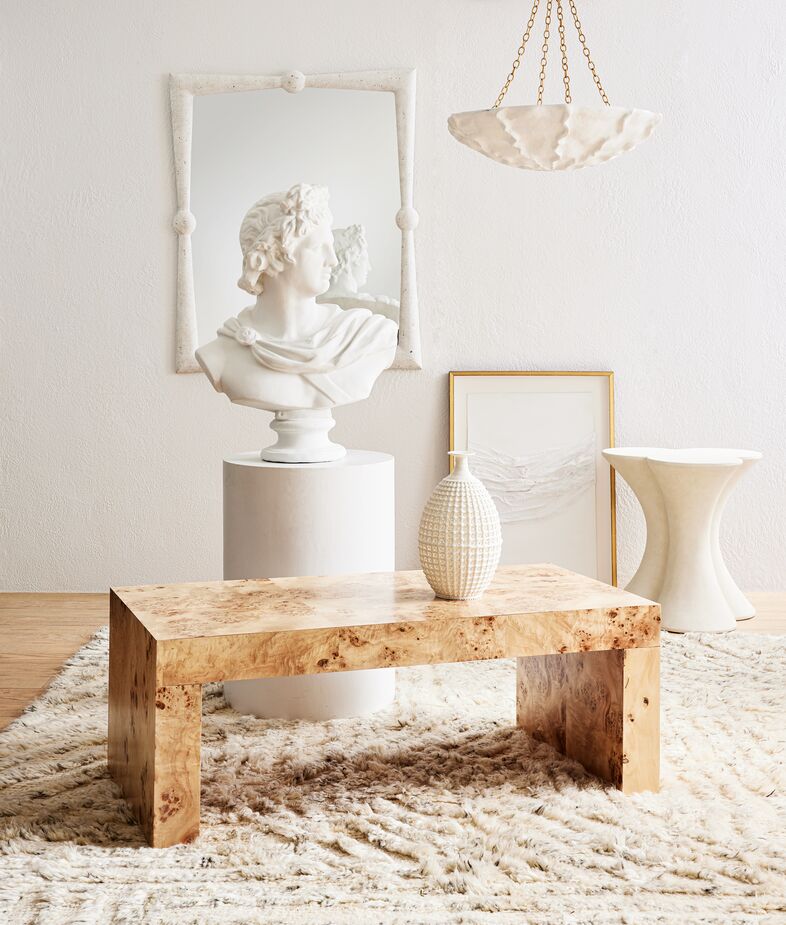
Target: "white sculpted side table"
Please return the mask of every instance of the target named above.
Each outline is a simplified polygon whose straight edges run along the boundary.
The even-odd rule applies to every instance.
[[[716,507],[712,529],[713,557],[718,578],[737,621],[750,619],[755,616],[755,608],[743,594],[729,572],[724,561],[720,545],[720,527],[724,508],[734,486],[742,475],[757,461],[763,457],[759,451],[741,450],[735,449],[732,453],[741,460],[742,465],[734,470],[723,491]]]
[[[669,450],[643,447],[604,450],[604,456],[632,488],[641,504],[647,526],[647,543],[640,567],[626,588],[639,595],[661,603],[664,629],[679,632],[695,631],[722,632],[734,629],[736,621],[751,618],[755,612],[732,578],[724,562],[720,546],[720,527],[723,510],[733,487],[743,471],[762,456],[759,452],[733,449],[699,449]]]
[[[625,480],[634,492],[642,508],[646,524],[646,545],[639,568],[625,588],[633,593],[651,600],[659,600],[668,551],[668,526],[666,513],[660,489],[647,463],[647,454],[659,451],[648,448],[616,448],[604,450],[603,454],[606,459]]]

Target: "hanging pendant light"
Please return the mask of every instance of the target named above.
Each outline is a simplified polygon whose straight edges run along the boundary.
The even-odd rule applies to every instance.
[[[590,54],[574,0],[567,0],[586,62],[603,103],[602,107],[577,106],[572,101],[562,0],[545,0],[546,8],[536,105],[501,106],[521,63],[536,20],[541,0],[535,0],[511,70],[492,108],[485,110],[452,114],[448,120],[449,131],[458,141],[498,162],[519,168],[545,171],[577,169],[602,163],[630,150],[649,136],[661,119],[661,115],[645,110],[611,106]],[[543,99],[554,3],[556,7],[563,76],[564,104],[543,104]]]

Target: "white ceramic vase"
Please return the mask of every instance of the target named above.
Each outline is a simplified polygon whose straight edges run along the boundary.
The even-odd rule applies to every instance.
[[[502,538],[499,514],[489,493],[481,481],[470,472],[466,452],[451,451],[456,463],[453,472],[437,485],[424,509],[419,528],[419,552],[422,569],[437,597],[449,600],[472,600],[481,597],[493,578],[501,554]]]

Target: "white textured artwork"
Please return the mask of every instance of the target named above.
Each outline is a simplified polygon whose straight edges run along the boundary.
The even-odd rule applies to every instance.
[[[597,439],[594,432],[571,446],[550,448],[517,456],[476,444],[470,444],[473,470],[485,485],[496,505],[502,522],[528,521],[546,518],[571,505],[582,494],[594,488],[595,483]]]
[[[600,580],[612,581],[613,573],[610,469],[601,453],[610,443],[610,378],[606,374],[453,374],[454,448],[472,450],[471,467],[490,493],[499,512],[503,531],[502,564],[551,562]]]

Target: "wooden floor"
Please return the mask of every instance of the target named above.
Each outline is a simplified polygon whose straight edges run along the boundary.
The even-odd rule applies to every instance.
[[[108,623],[108,597],[102,594],[46,593],[0,593],[0,730],[21,713],[46,687],[64,662],[100,627]],[[759,592],[748,595],[758,610],[756,618],[738,624],[738,632],[786,634],[786,592]]]

